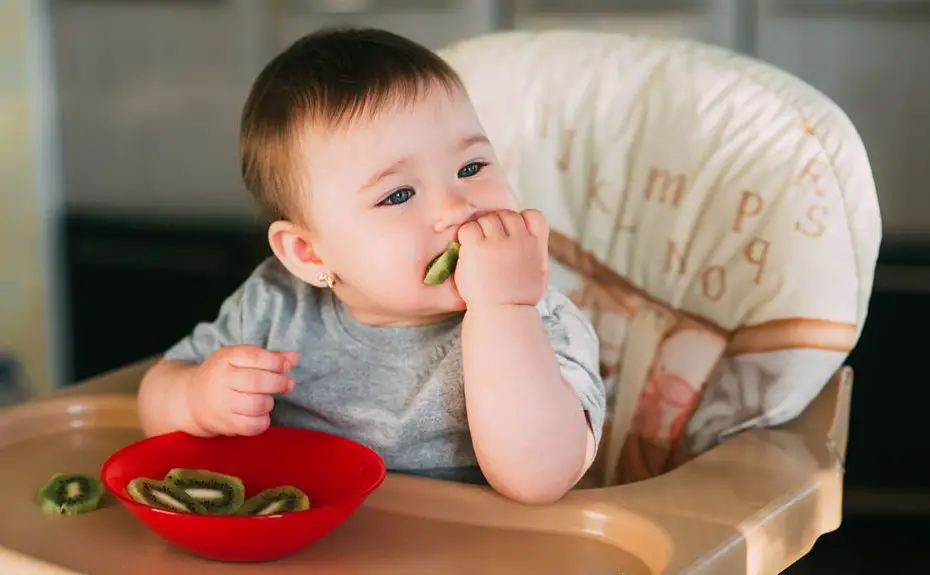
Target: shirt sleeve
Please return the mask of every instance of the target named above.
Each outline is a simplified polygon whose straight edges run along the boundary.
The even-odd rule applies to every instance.
[[[564,380],[575,391],[586,414],[594,436],[596,451],[601,439],[605,419],[606,403],[606,395],[605,386],[599,371],[599,343],[595,330],[583,312],[574,305],[568,298],[559,292],[549,291],[538,307],[540,311],[544,328],[553,347]]]
[[[223,302],[215,319],[199,323],[193,328],[192,332],[176,343],[165,352],[163,359],[193,363],[201,363],[220,348],[240,343],[242,331],[242,302],[245,285],[243,284]]]
[[[213,320],[198,323],[190,333],[167,350],[162,359],[196,363],[200,363],[221,348],[234,345],[249,344],[263,345],[256,333],[258,329],[265,326],[260,317],[270,304],[270,296],[276,283],[281,283],[279,276],[284,275],[270,258],[259,265],[245,281],[229,296],[222,302],[217,315]]]

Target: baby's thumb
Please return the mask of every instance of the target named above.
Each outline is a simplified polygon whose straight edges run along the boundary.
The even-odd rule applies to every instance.
[[[548,240],[549,231],[549,227],[545,217],[540,211],[533,209],[529,209],[522,212],[522,216],[528,231],[534,237],[544,240]]]

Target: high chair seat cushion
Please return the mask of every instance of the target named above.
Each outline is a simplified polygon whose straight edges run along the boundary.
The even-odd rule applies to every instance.
[[[846,115],[833,102],[804,82],[769,65],[697,42],[578,31],[504,32],[465,41],[440,52],[459,71],[521,205],[542,210],[550,222],[551,283],[587,311],[600,337],[602,372],[611,390],[612,410],[599,454],[605,483],[629,482],[657,475],[743,429],[781,424],[795,417],[814,399],[856,343],[866,317],[881,233],[879,208],[869,162],[859,135]]]

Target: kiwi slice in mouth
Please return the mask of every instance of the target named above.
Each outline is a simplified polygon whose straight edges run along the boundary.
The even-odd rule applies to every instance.
[[[458,242],[453,241],[449,245],[446,250],[434,258],[428,265],[424,279],[425,285],[439,285],[446,281],[454,272],[457,262],[460,246]]]
[[[310,509],[310,502],[308,496],[298,488],[291,486],[281,486],[263,490],[247,500],[236,513],[240,515],[266,516],[305,510]]]
[[[97,477],[83,474],[65,474],[59,473],[52,476],[37,492],[36,502],[43,512],[50,514],[67,515],[71,516],[86,513],[97,509],[101,502],[104,491],[102,483]]]
[[[186,469],[176,468],[169,471],[164,480],[184,490],[187,495],[198,503],[210,514],[231,514],[243,505],[245,490],[242,482],[238,477],[200,469]]]
[[[127,484],[126,491],[133,500],[143,504],[171,511],[199,514],[207,514],[206,509],[196,500],[191,497],[182,489],[170,481],[162,481],[144,477],[137,477]]]

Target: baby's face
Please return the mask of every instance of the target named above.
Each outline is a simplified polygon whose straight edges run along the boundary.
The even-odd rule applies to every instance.
[[[517,208],[516,202],[469,99],[465,94],[450,95],[443,89],[434,89],[414,106],[386,110],[370,121],[359,121],[348,128],[311,138],[308,143],[309,179],[309,212],[312,223],[314,247],[322,262],[338,277],[337,293],[357,318],[370,323],[405,325],[430,322],[445,314],[465,308],[451,278],[439,286],[426,286],[422,283],[427,264],[455,238],[459,227],[477,214],[489,211]]]

